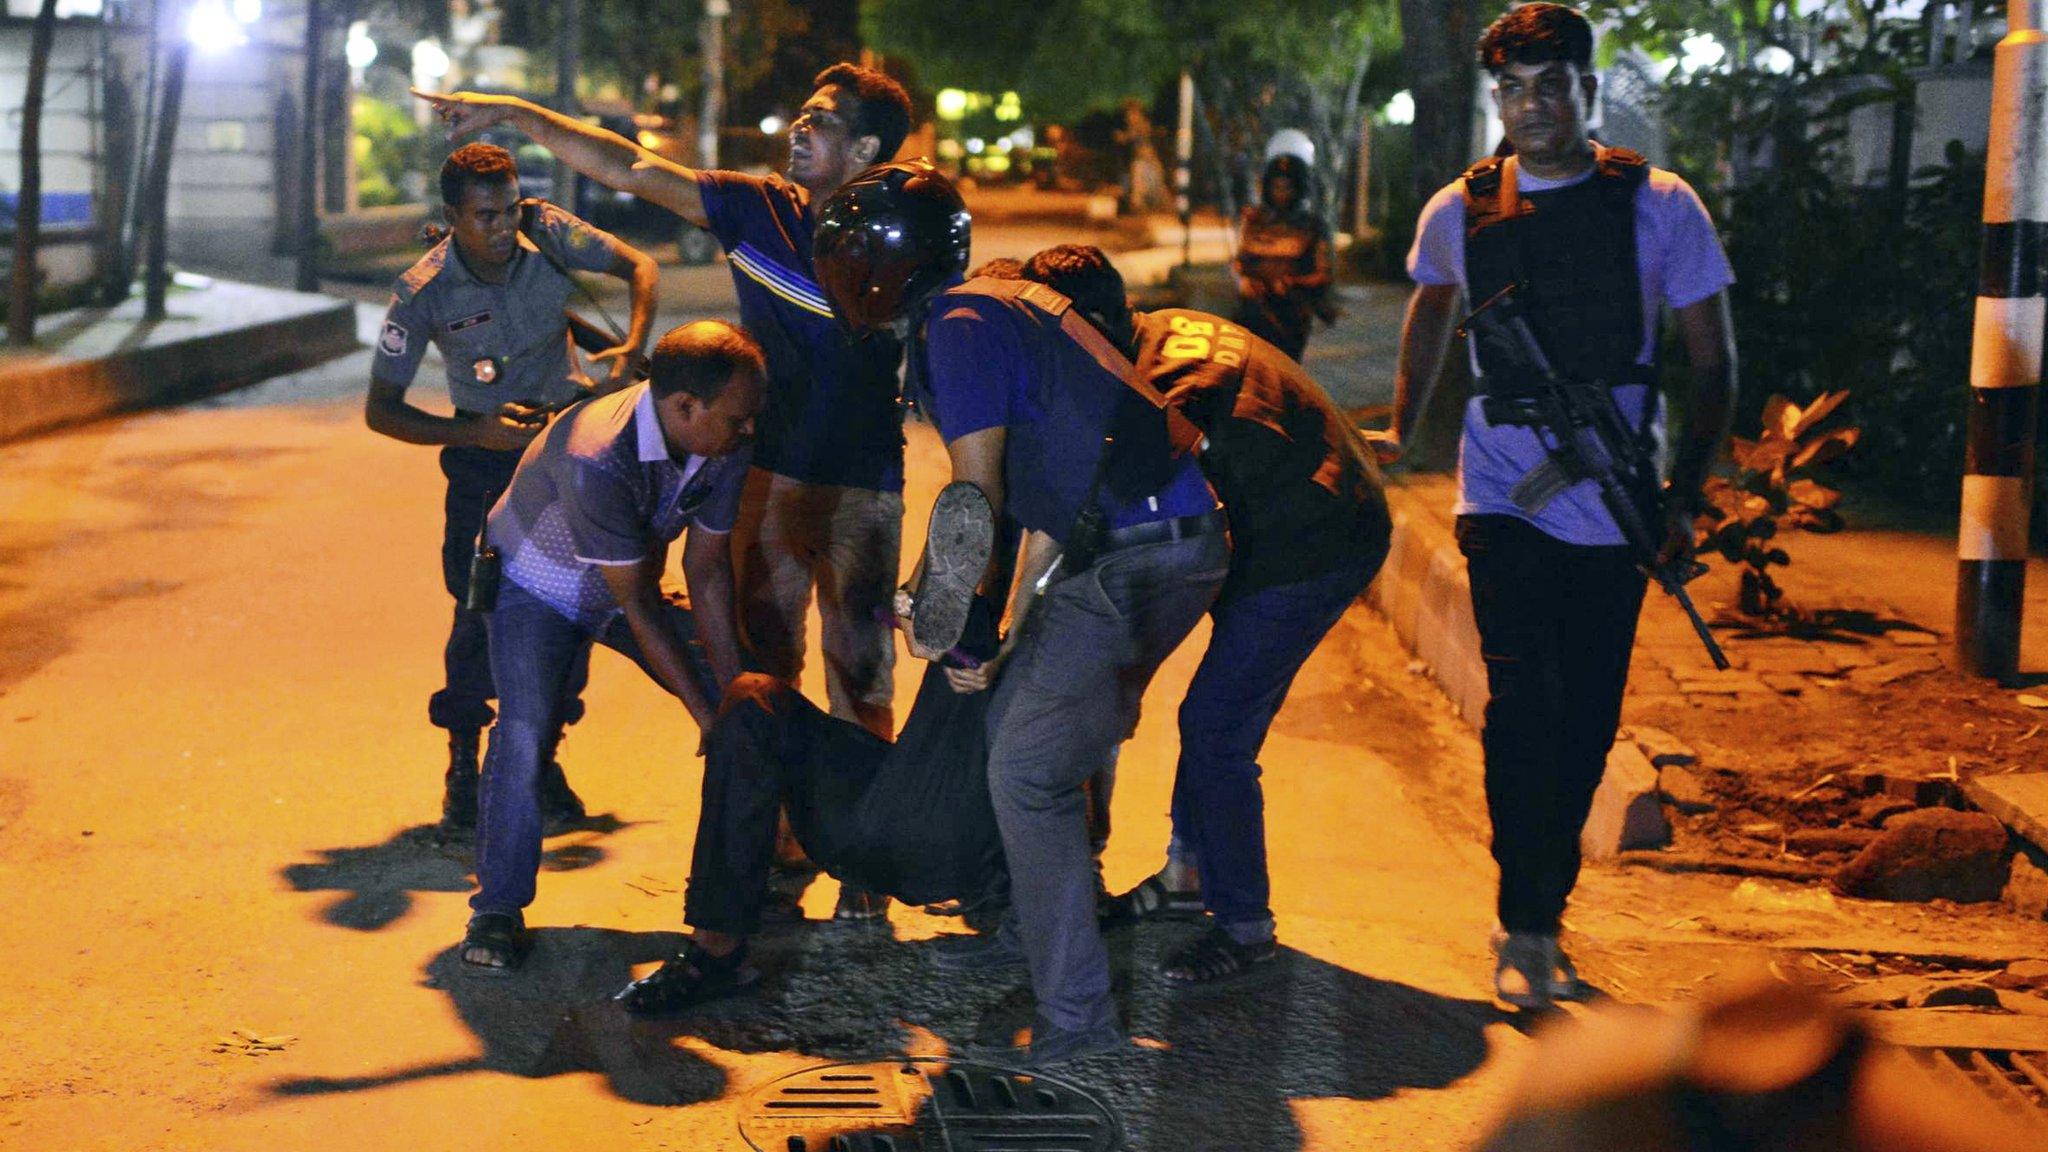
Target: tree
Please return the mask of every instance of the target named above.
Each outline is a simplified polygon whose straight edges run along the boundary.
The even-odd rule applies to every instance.
[[[162,320],[166,314],[166,299],[170,276],[167,260],[168,203],[170,175],[187,71],[192,47],[189,38],[174,31],[164,67],[164,77],[146,175],[139,198],[145,223],[144,280],[145,301],[144,318],[150,321]],[[166,4],[159,11],[160,19],[167,10],[181,17],[187,9]],[[174,19],[169,27],[181,30],[179,22]]]
[[[32,30],[20,142],[21,181],[17,202],[8,329],[9,344],[17,346],[33,345],[35,334],[42,173],[40,139],[45,88],[54,39],[57,0],[42,0]]]
[[[1482,29],[1479,0],[1400,0],[1403,56],[1415,112],[1412,130],[1412,190],[1417,204],[1423,203],[1440,188],[1459,175],[1474,160],[1472,133],[1477,82],[1476,40]]]
[[[1166,91],[1183,69],[1193,74],[1205,114],[1201,119],[1212,165],[1225,170],[1259,152],[1267,135],[1281,127],[1301,127],[1315,137],[1326,187],[1338,187],[1354,147],[1359,104],[1369,87],[1368,65],[1376,49],[1396,42],[1391,0],[1057,0],[1043,5],[965,6],[954,0],[880,0],[863,6],[863,32],[873,47],[911,62],[928,86],[1018,92],[1024,102],[1052,117],[1075,117],[1135,98],[1149,101]],[[1227,194],[1231,181],[1225,171],[1219,180]]]
[[[321,68],[325,30],[324,0],[307,0],[304,34],[304,53],[301,98],[304,118],[295,158],[297,174],[293,211],[295,219],[295,288],[302,292],[317,292],[319,288],[317,261],[319,252],[318,175],[318,155],[319,133],[315,129],[322,81]]]

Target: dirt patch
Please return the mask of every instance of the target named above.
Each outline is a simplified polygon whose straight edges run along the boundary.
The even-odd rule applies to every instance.
[[[1856,855],[1888,821],[1916,808],[1964,808],[1960,784],[1976,776],[2037,768],[2048,761],[2048,714],[2022,706],[2014,692],[1940,668],[1878,683],[1852,678],[1856,666],[1832,675],[1801,675],[1807,686],[1792,698],[1634,696],[1624,710],[1628,722],[1674,735],[1694,753],[1697,762],[1683,766],[1669,806],[1676,850],[1743,858],[1794,861],[1832,870]],[[1730,637],[1726,647],[1740,660],[1754,642]]]

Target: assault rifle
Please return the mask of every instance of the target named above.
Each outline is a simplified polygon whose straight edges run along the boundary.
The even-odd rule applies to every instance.
[[[1549,459],[1522,479],[1509,493],[1516,506],[1533,516],[1572,485],[1588,480],[1596,482],[1602,502],[1614,520],[1641,568],[1683,608],[1717,669],[1726,671],[1731,665],[1684,587],[1708,569],[1690,558],[1656,563],[1664,539],[1651,527],[1659,522],[1655,462],[1625,421],[1606,383],[1562,380],[1543,351],[1515,296],[1518,285],[1510,285],[1479,306],[1458,329],[1460,335],[1475,333],[1512,362],[1516,376],[1534,385],[1529,392],[1482,398],[1483,411],[1489,424],[1532,427],[1545,440]]]

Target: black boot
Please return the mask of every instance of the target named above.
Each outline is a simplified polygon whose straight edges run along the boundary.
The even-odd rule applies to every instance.
[[[570,786],[556,755],[564,731],[558,729],[544,747],[543,765],[538,784],[540,806],[544,832],[551,835],[574,829],[588,817],[585,805]]]
[[[479,752],[481,732],[475,729],[454,729],[449,732],[449,764],[445,774],[441,826],[450,830],[470,830],[476,826],[479,788]]]

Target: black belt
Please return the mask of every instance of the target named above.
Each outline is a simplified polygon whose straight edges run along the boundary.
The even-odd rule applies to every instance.
[[[1225,513],[1219,508],[1204,513],[1136,524],[1111,530],[1105,536],[1100,551],[1105,552],[1137,546],[1188,539],[1226,530],[1228,522]]]

